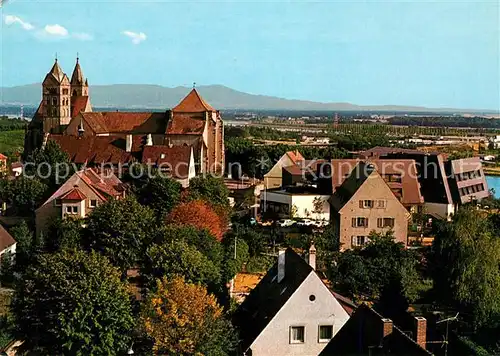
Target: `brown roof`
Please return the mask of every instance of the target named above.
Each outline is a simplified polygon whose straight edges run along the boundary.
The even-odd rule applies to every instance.
[[[207,103],[204,100],[199,94],[196,89],[192,89],[190,93],[175,107],[172,110],[175,112],[184,112],[188,113],[203,112],[208,112],[206,111],[212,112],[217,111]]]
[[[298,150],[294,151],[292,151],[286,152],[286,153],[295,164],[297,164],[297,162],[305,160],[304,159],[304,158]]]
[[[7,159],[7,156],[3,155],[5,154],[0,153],[0,159],[3,160]]]
[[[143,150],[142,159],[142,164],[153,164],[157,166],[162,165],[163,168],[168,168],[170,171],[173,177],[180,178],[186,178],[189,173],[189,167],[192,149],[191,146],[176,146],[170,147],[168,146],[158,145],[156,146],[145,146]]]
[[[159,133],[164,134],[167,120],[165,113],[141,112],[93,112],[81,113],[84,119],[97,134],[102,133]]]
[[[143,140],[142,136],[133,136],[132,152],[125,152],[125,143],[126,139],[124,137],[102,136],[94,136],[79,138],[74,136],[64,135],[50,135],[49,139],[58,143],[62,150],[67,152],[72,162],[79,164],[87,163],[88,164],[115,163],[127,163],[133,161],[140,153],[141,147]]]
[[[60,197],[60,199],[65,200],[81,201],[86,199],[87,198],[84,193],[80,191],[77,187],[74,187],[74,188],[70,190]]]
[[[205,126],[205,119],[203,115],[196,115],[191,114],[181,113],[174,112],[172,119],[168,123],[167,130],[167,134],[184,134],[199,135],[203,134]]]
[[[83,77],[83,75],[80,64],[79,65],[79,61],[78,57],[76,63],[71,79],[71,84],[74,85],[80,85],[84,84]]]
[[[420,189],[420,185],[418,181],[416,165],[414,160],[404,159],[397,160],[389,159],[368,159],[367,162],[374,164],[378,172],[386,182],[393,192],[402,203],[407,205],[420,204],[424,202]],[[360,161],[353,159],[335,159],[331,161],[332,167],[332,187],[334,191],[341,185]],[[397,179],[400,175],[400,181]]]
[[[105,199],[106,196],[117,197],[121,195],[123,191],[122,183],[120,179],[115,175],[107,171],[103,172],[98,172],[94,169],[85,169],[79,173],[80,178],[98,193]],[[101,195],[104,194],[105,196]]]
[[[77,116],[80,112],[80,111],[84,111],[86,107],[89,100],[89,96],[73,96],[71,99],[71,116],[72,118]]]
[[[11,246],[16,243],[16,242],[12,236],[10,234],[4,227],[0,225],[0,252],[4,251],[7,248]]]

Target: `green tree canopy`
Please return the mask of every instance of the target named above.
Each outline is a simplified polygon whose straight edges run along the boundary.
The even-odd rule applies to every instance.
[[[149,207],[155,211],[159,220],[163,220],[168,213],[178,204],[180,200],[182,187],[180,183],[170,178],[158,175],[147,180],[147,182],[138,188],[136,194],[140,203]]]
[[[37,178],[30,178],[23,176],[18,177],[18,178],[11,180],[4,179],[0,180],[0,199],[7,202],[8,204],[12,206],[12,215],[31,216],[34,214],[36,208],[38,208],[43,201],[47,191],[48,187]]]
[[[51,252],[59,251],[65,249],[78,249],[82,247],[83,227],[84,222],[82,219],[78,219],[71,217],[62,218],[58,217],[51,221],[48,228],[47,236],[49,236],[45,243],[45,248]]]
[[[133,326],[133,318],[131,312],[130,298],[126,286],[120,279],[120,272],[111,265],[106,258],[95,252],[88,253],[76,250],[67,250],[54,254],[44,254],[40,256],[37,264],[29,267],[16,289],[12,306],[17,328],[17,337],[24,341],[23,347],[28,350],[36,351],[46,355],[114,355],[125,351],[130,345],[129,333]]]
[[[84,245],[102,253],[124,272],[128,268],[132,267],[140,260],[142,255],[151,241],[156,222],[154,212],[149,208],[139,204],[135,198],[131,197],[125,199],[119,200],[112,199],[94,209],[87,219],[87,226],[84,238]]]
[[[221,207],[225,208],[229,208],[229,199],[228,201],[229,192],[227,188],[224,183],[223,179],[214,177],[210,175],[202,176],[200,175],[190,180],[189,185],[189,197],[194,200],[204,200],[208,202],[212,205]]]
[[[29,229],[28,225],[24,219],[19,224],[10,229],[10,233],[14,239],[17,243],[16,248],[16,263],[15,268],[20,271],[23,271],[26,266],[31,262],[33,254],[34,243],[34,236],[33,232]]]

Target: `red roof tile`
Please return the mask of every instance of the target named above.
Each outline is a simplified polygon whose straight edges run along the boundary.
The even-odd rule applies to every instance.
[[[203,134],[204,129],[205,125],[205,119],[203,115],[197,115],[181,113],[173,112],[173,117],[168,123],[167,130],[167,134],[178,134],[199,135]]]
[[[0,154],[0,160],[6,160],[7,158],[7,156],[6,156],[1,153]]]
[[[10,234],[4,227],[0,225],[0,252],[4,251],[7,248],[11,246],[16,243],[16,242],[12,236]]]
[[[60,197],[61,200],[66,200],[81,201],[86,199],[87,198],[84,193],[79,190],[78,187],[75,187],[73,188]]]
[[[167,120],[166,113],[138,112],[88,112],[86,113],[82,113],[84,119],[97,134],[102,133],[158,133],[164,134]]]
[[[77,116],[80,112],[80,111],[84,111],[87,106],[88,100],[89,102],[89,97],[87,96],[75,96],[71,98],[71,116],[72,118]]]
[[[166,146],[145,146],[143,151],[142,160],[142,164],[149,164],[162,165],[164,167],[169,169],[173,177],[182,179],[188,177],[191,154],[191,146],[176,146],[172,147]]]
[[[199,94],[196,89],[192,89],[190,93],[175,107],[172,110],[175,112],[184,112],[188,113],[203,112],[215,112],[216,110],[207,103],[204,100]]]
[[[286,153],[295,164],[297,164],[298,161],[303,161],[304,159],[304,158],[298,150],[294,151],[290,151]]]

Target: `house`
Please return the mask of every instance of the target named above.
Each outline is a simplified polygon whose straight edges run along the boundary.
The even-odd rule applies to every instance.
[[[408,221],[410,215],[398,198],[394,195],[388,184],[378,172],[375,165],[361,161],[357,165],[330,198],[332,217],[330,223],[337,230],[342,250],[349,249],[355,247],[361,247],[367,243],[371,232],[382,233],[392,231],[396,241],[401,242],[407,245]]]
[[[15,256],[17,243],[8,231],[1,225],[0,226],[0,259],[3,254],[8,253],[10,253]]]
[[[390,188],[393,193],[404,206],[411,212],[416,212],[423,209],[424,199],[420,191],[420,184],[417,177],[417,168],[414,160],[406,159],[397,160],[385,159],[365,159],[364,161],[374,165],[379,173]],[[325,178],[320,178],[320,186],[327,191],[335,192],[342,184],[361,160],[359,159],[334,159],[330,161],[330,167],[326,167],[324,162],[322,168]]]
[[[473,201],[477,201],[489,197],[489,191],[482,165],[479,157],[473,157],[471,158],[460,159],[448,161],[446,166],[448,178],[448,182],[453,201],[458,204],[464,204]]]
[[[0,173],[3,173],[7,171],[7,156],[6,156],[1,153],[0,154]]]
[[[304,161],[304,157],[302,156],[298,150],[295,151],[290,151],[285,153],[275,164],[264,176],[264,185],[266,189],[270,189],[280,187],[282,184],[282,168],[297,165]]]
[[[406,356],[429,356],[433,354],[426,350],[427,336],[427,322],[425,318],[419,317],[414,318],[414,329],[412,333],[413,339],[394,324],[392,320],[385,318],[376,311],[363,303],[357,308],[343,327],[328,344],[319,355],[322,356],[370,356],[383,355]]]
[[[197,168],[197,173],[223,173],[225,164],[224,151],[224,126],[220,113],[206,102],[194,87],[173,109],[160,112],[144,112],[94,111],[91,106],[88,82],[84,77],[78,58],[70,81],[56,61],[42,83],[42,100],[29,126],[25,139],[25,152],[28,153],[41,146],[49,139],[65,142],[69,140],[58,136],[72,136],[71,143],[77,151],[86,151],[90,145],[94,147],[93,154],[100,156],[99,162],[112,153],[112,159],[132,159],[136,155],[140,155],[143,148],[147,146],[172,146],[177,147],[188,146],[192,148],[194,160]]]
[[[261,191],[260,198],[261,209],[260,207],[261,214],[271,217],[286,218],[306,218],[318,220],[330,220],[330,204],[327,202],[332,194],[323,194],[317,187],[309,185],[297,185],[295,186],[289,186]]]
[[[13,162],[11,165],[11,173],[13,177],[17,177],[21,175],[23,171],[23,166],[22,162]]]
[[[240,345],[241,354],[254,356],[265,355],[318,355],[332,338],[338,333],[349,318],[349,313],[354,307],[352,303],[348,303],[342,298],[338,298],[324,283],[315,271],[316,250],[311,245],[307,262],[290,248],[280,251],[277,262],[250,293],[239,307],[234,316],[234,323],[239,328],[242,339]]]
[[[85,218],[94,208],[110,199],[122,199],[125,195],[125,190],[121,181],[111,171],[103,171],[99,172],[91,168],[87,168],[73,174],[56,192],[35,211],[36,219],[36,230],[37,234],[44,232],[49,226],[53,219],[58,218],[72,217],[79,218]]]

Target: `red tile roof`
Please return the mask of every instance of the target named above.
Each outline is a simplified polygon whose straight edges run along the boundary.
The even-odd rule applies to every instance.
[[[10,234],[4,227],[0,225],[0,252],[4,251],[7,248],[11,246],[16,243],[16,242],[12,236]]]
[[[297,162],[305,160],[304,159],[304,158],[298,150],[294,151],[290,151],[286,153],[295,164],[297,164]]]
[[[424,200],[421,194],[416,165],[414,160],[404,159],[392,160],[394,159],[368,159],[366,161],[375,165],[378,172],[384,179],[398,199],[405,205],[422,204]],[[332,167],[332,186],[334,190],[342,185],[345,180],[360,161],[356,159],[335,159],[331,161]],[[391,181],[388,177],[393,175],[400,175],[401,182]]]
[[[216,110],[207,103],[204,100],[199,94],[196,89],[192,89],[190,93],[175,107],[172,110],[175,112],[184,112],[188,113],[203,112],[215,112]]]
[[[202,135],[205,127],[205,119],[203,115],[197,115],[181,113],[174,112],[172,119],[168,123],[167,130],[167,134],[177,134],[198,135]]]
[[[166,126],[167,118],[165,113],[139,112],[120,112],[92,112],[82,113],[83,118],[97,134],[102,133],[155,133],[164,134]]]
[[[74,187],[60,197],[61,200],[65,200],[80,201],[84,200],[87,198],[84,193],[79,190],[78,187]]]
[[[88,100],[89,102],[89,97],[87,96],[75,96],[71,98],[71,116],[72,118],[77,116],[80,112],[80,111],[84,111],[87,106]]]
[[[85,169],[79,173],[80,178],[92,188],[93,188],[95,192],[105,200],[106,200],[105,196],[117,197],[122,195],[123,189],[121,180],[115,175],[108,172],[98,172],[94,169]]]
[[[1,153],[0,154],[0,160],[6,160],[7,158],[7,156],[6,156]]]
[[[142,160],[142,164],[153,164],[157,166],[161,165],[165,168],[169,169],[173,177],[181,179],[188,177],[191,154],[191,146],[175,146],[171,147],[167,146],[145,146],[143,151]]]
[[[113,164],[133,162],[140,154],[141,147],[143,140],[142,136],[133,136],[132,152],[126,152],[125,147],[126,140],[124,137],[102,136],[94,136],[79,138],[74,136],[64,135],[50,135],[49,139],[58,143],[62,150],[68,153],[72,162],[79,164],[87,163],[88,164],[115,163]]]

